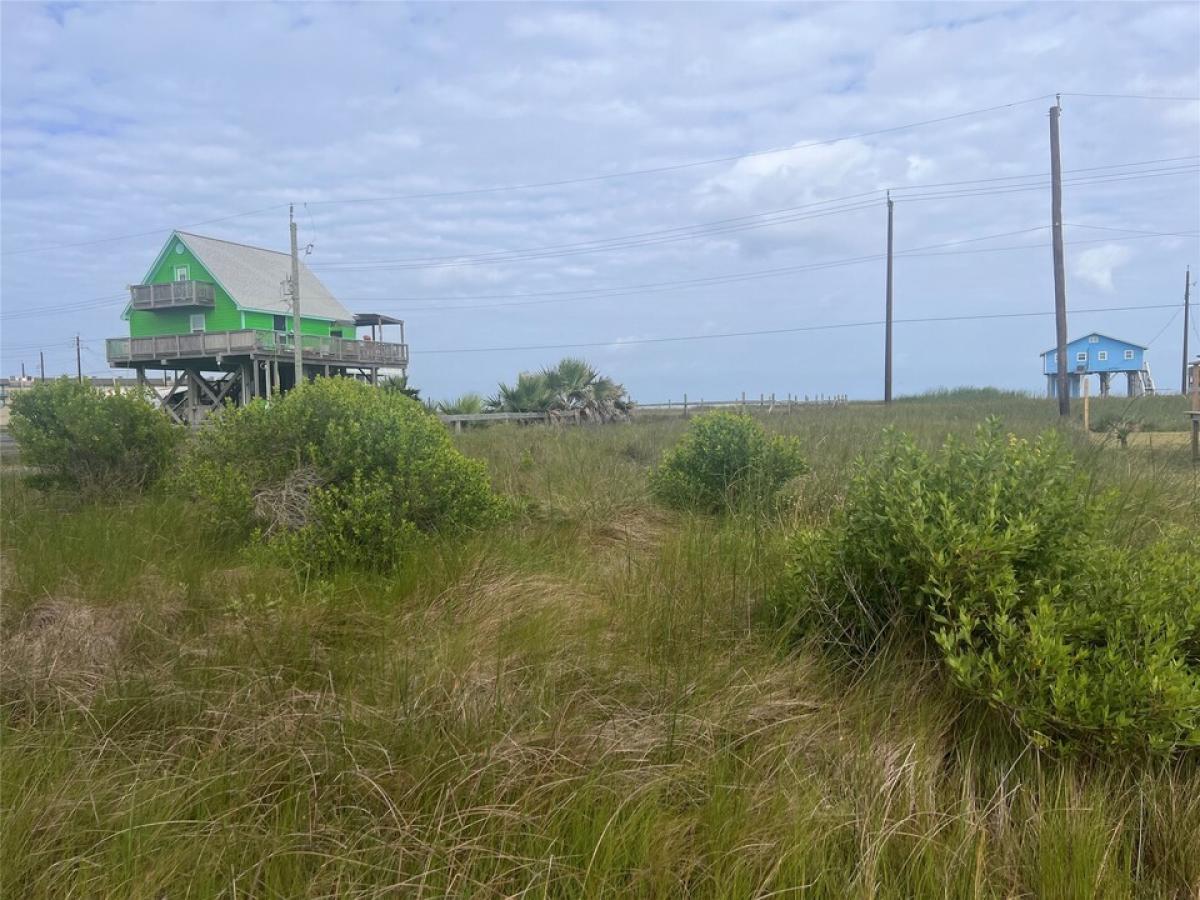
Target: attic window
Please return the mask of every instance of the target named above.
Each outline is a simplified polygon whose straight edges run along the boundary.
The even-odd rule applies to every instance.
[[[1124,352],[1124,360],[1130,360],[1134,359],[1134,351],[1131,349],[1126,349]]]
[[[177,265],[174,270],[174,280],[178,282],[183,281],[189,281],[189,267],[186,265]]]
[[[1099,335],[1091,335],[1088,339],[1088,343],[1099,343]]]
[[[177,254],[181,254],[184,252],[184,248],[181,242],[177,242],[175,246],[175,251]]]

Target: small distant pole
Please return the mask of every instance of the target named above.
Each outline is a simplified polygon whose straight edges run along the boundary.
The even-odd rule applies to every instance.
[[[684,419],[688,419],[688,398],[686,392],[683,395],[683,402],[682,415]]]
[[[1067,365],[1067,349],[1068,335],[1066,301],[1065,268],[1062,227],[1062,179],[1060,151],[1059,121],[1061,113],[1061,99],[1056,95],[1056,104],[1050,108],[1050,131],[1052,206],[1052,243],[1055,299],[1057,392],[1060,416],[1067,417],[1070,413],[1070,401]]]
[[[21,363],[21,379],[23,383],[26,378],[26,373],[24,360]]]
[[[77,382],[82,383],[81,351],[81,342],[80,337],[77,333],[75,340],[75,344],[77,367]]]
[[[1089,378],[1086,372],[1082,376],[1083,386],[1082,396],[1083,404],[1083,427],[1085,434],[1090,433],[1089,398]]]
[[[40,379],[43,383],[45,380],[44,352],[39,350],[39,361]]]
[[[1188,390],[1189,337],[1190,289],[1190,265],[1185,271],[1185,283],[1183,329],[1182,373],[1181,386],[1181,394],[1186,395]]]
[[[893,343],[893,235],[894,203],[888,190],[887,197],[886,279],[885,322],[884,399],[885,404],[890,404],[892,399]]]
[[[295,387],[299,387],[303,381],[302,342],[301,333],[301,317],[297,231],[297,225],[294,219],[294,205],[289,205],[289,212],[291,251],[291,295],[293,311]]]

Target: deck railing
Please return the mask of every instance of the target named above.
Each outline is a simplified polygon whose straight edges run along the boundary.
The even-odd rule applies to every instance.
[[[290,358],[294,352],[293,335],[269,330],[243,329],[242,330],[145,337],[112,338],[105,343],[109,364],[127,365],[131,363],[253,355],[268,358]],[[317,335],[301,335],[302,357],[306,363],[322,363],[393,367],[406,366],[408,362],[408,345],[373,341],[364,341]]]
[[[187,280],[160,284],[146,284],[130,286],[132,308],[139,310],[156,310],[193,307],[213,308],[215,303],[215,290],[213,283]]]

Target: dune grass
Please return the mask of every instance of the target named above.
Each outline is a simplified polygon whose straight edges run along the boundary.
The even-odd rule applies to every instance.
[[[820,522],[839,501],[851,461],[893,423],[929,446],[998,412],[1010,429],[1027,435],[1054,424],[1053,409],[1030,397],[953,394],[876,406],[805,409],[764,421],[803,440],[813,469],[778,514],[717,519],[661,511],[647,497],[647,471],[685,426],[674,419],[580,429],[496,427],[461,434],[460,448],[484,461],[515,512],[504,525],[468,540],[430,542],[391,577],[348,574],[314,584],[218,544],[198,543],[178,502],[156,496],[103,507],[36,492],[11,476],[3,480],[3,607],[0,693],[0,897],[587,897],[1193,897],[1200,893],[1200,778],[1196,760],[1099,760],[1038,752],[992,714],[965,704],[899,646],[881,655],[866,672],[845,672],[815,646],[789,647],[763,612],[792,526]],[[1200,522],[1200,482],[1183,448],[1122,448],[1070,433],[1099,488],[1118,491],[1133,542],[1162,524]]]

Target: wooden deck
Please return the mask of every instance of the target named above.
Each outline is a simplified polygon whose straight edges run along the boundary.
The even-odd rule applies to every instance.
[[[220,368],[222,360],[242,358],[289,361],[293,358],[294,339],[292,334],[263,330],[243,329],[233,331],[207,332],[139,338],[133,337],[107,339],[106,354],[111,367],[152,368],[159,363],[173,368],[172,363],[213,361]],[[408,348],[406,344],[366,341],[311,335],[301,335],[302,360],[307,364],[365,367],[406,367],[408,363]]]

